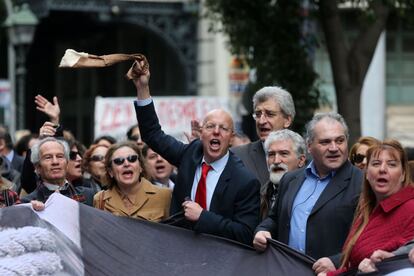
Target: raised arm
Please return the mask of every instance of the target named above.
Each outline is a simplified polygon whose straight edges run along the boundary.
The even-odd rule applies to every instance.
[[[36,109],[42,112],[48,116],[50,120],[49,121],[56,125],[59,125],[60,121],[60,108],[57,97],[55,95],[53,98],[53,104],[41,95],[36,95],[35,98]]]
[[[133,78],[132,80],[136,88],[137,92],[137,99],[140,100],[144,100],[150,98],[149,81],[150,77],[150,73],[149,69],[147,70],[143,70],[145,62],[146,61],[136,61],[133,66]]]

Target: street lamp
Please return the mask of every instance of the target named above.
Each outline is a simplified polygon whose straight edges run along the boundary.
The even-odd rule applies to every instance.
[[[9,63],[13,66],[9,66],[15,73],[9,74],[11,77],[11,114],[10,131],[15,131],[16,129],[23,129],[25,126],[25,92],[26,70],[26,57],[28,49],[32,42],[38,20],[34,13],[30,9],[27,3],[26,3],[19,7],[15,7],[13,11],[8,16],[3,26],[7,28],[9,40],[9,49],[13,49],[16,54],[9,52]],[[17,114],[17,121],[16,118],[16,112]]]

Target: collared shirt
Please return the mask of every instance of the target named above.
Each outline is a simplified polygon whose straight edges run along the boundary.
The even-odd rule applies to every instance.
[[[206,185],[207,199],[206,198],[207,206],[207,210],[209,210],[212,197],[215,189],[217,185],[219,179],[228,161],[229,157],[229,151],[223,157],[209,164],[203,159],[201,163],[197,166],[191,192],[191,198],[194,202],[197,189],[198,183],[201,177],[202,167],[202,163],[205,162],[212,167],[207,175],[206,181]]]
[[[13,162],[12,161],[14,157],[14,150],[12,150],[5,156],[9,162]]]
[[[175,185],[175,183],[170,179],[168,179],[168,183],[167,185],[158,181],[154,180],[156,181],[153,181],[153,184],[160,187],[168,188],[172,190],[173,190],[173,189]]]
[[[69,182],[65,181],[65,184],[61,185],[59,185],[43,182],[43,184],[48,190],[52,191],[61,190],[65,190],[67,189],[69,184],[67,183]]]
[[[207,210],[209,210],[212,197],[220,176],[226,165],[229,158],[229,151],[223,157],[209,164],[213,168],[209,172],[206,179],[207,199],[206,198],[207,204]],[[194,178],[191,194],[191,198],[194,202],[198,183],[201,177],[201,172],[202,162],[205,162],[204,157],[202,161],[197,167]],[[149,105],[152,101],[152,97],[142,100],[135,100],[136,106],[144,106]]]
[[[305,180],[298,192],[293,203],[290,223],[289,246],[297,250],[305,253],[306,245],[306,230],[308,218],[315,204],[326,187],[334,175],[334,171],[323,178],[320,178],[312,161],[305,170]]]

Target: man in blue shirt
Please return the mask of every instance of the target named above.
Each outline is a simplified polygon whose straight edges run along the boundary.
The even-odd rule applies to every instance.
[[[332,255],[340,252],[349,230],[360,193],[362,181],[362,172],[348,161],[348,128],[341,115],[331,112],[316,114],[307,125],[306,141],[308,150],[313,159],[308,166],[302,169],[286,173],[281,180],[279,188],[279,196],[268,218],[263,221],[257,228],[253,244],[258,251],[263,251],[267,246],[267,238],[272,238],[280,241],[299,251],[316,258],[330,255],[335,263],[338,259]]]

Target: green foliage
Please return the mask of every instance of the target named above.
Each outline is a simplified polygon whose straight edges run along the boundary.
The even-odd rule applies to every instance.
[[[249,84],[249,90],[247,94],[246,108],[252,109],[251,98],[255,91],[264,86],[275,85],[281,86],[292,93],[296,105],[297,115],[293,128],[298,132],[302,132],[305,123],[310,119],[318,105],[319,91],[314,85],[317,76],[309,60],[308,50],[312,48],[315,41],[311,35],[304,37],[301,32],[305,18],[301,13],[301,0],[205,0],[208,10],[207,15],[215,23],[220,22],[222,26],[212,25],[214,30],[225,32],[229,37],[230,49],[233,54],[245,56],[250,67],[256,69],[256,80]]]

